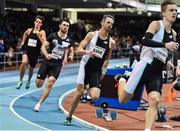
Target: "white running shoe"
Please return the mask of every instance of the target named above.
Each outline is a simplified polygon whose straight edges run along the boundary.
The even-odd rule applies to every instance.
[[[34,108],[34,111],[37,112],[39,112],[41,106],[38,102]]]
[[[109,111],[105,114],[104,115],[104,119],[109,122],[112,121],[111,112]]]

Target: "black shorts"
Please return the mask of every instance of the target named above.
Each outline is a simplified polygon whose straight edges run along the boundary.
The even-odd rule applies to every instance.
[[[60,73],[62,66],[62,64],[57,64],[59,65],[48,62],[44,61],[42,62],[37,75],[37,79],[42,79],[43,81],[46,77],[46,76],[50,77],[51,76],[55,77],[57,79]]]
[[[141,86],[145,85],[147,93],[149,94],[150,92],[155,91],[159,92],[161,95],[162,91],[161,92],[162,88],[162,72],[164,65],[163,63],[156,59],[154,59],[152,63],[153,64],[147,64],[147,65],[144,71],[139,83],[138,82],[138,87],[143,87]]]
[[[92,87],[96,87],[100,88],[99,83],[100,85],[100,73],[98,72],[93,72],[86,69],[85,70],[85,77],[84,81],[85,85],[88,85],[89,84],[90,89]]]
[[[25,50],[24,49],[23,54],[26,54],[27,55],[30,66],[33,68],[36,66],[38,60],[38,56],[40,55],[33,55],[29,53]]]

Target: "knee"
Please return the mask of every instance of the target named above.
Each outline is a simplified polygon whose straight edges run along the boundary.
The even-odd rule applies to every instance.
[[[100,95],[92,95],[91,97],[92,101],[95,101],[99,99]]]
[[[128,101],[132,98],[132,94],[130,94],[123,90],[120,91],[122,92],[118,94],[118,97],[119,103],[124,104],[128,103]]]
[[[119,103],[124,104],[128,103],[128,100],[127,99],[122,97],[118,97]]]
[[[89,94],[93,102],[94,101],[95,101],[99,99],[100,95],[100,89],[98,88],[92,88],[89,90]]]
[[[128,102],[124,99],[126,98],[118,97],[119,103],[124,104],[125,104]]]
[[[27,62],[26,61],[22,61],[21,65],[24,66],[28,65],[27,64]]]
[[[44,80],[41,80],[37,79],[36,82],[36,87],[38,88],[42,87],[42,86],[44,82]]]
[[[149,102],[149,107],[153,108],[157,108],[159,103],[160,99],[157,95],[152,95],[154,96],[150,96],[149,99],[148,104]]]
[[[47,84],[49,88],[51,88],[55,82],[57,80],[54,78],[50,77],[48,80],[48,84]]]

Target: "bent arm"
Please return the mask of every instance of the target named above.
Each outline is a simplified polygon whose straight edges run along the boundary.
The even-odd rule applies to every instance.
[[[153,21],[149,26],[143,38],[142,39],[142,45],[152,47],[165,47],[165,44],[161,42],[156,42],[158,41],[152,40],[152,39],[154,35],[154,34],[158,32],[160,28],[160,25],[158,21]]]
[[[23,36],[22,41],[19,47],[21,48],[24,44],[26,39],[27,39],[27,38],[29,34],[32,29],[28,29],[24,32]]]
[[[87,54],[87,50],[86,52],[85,48],[89,43],[90,41],[93,37],[94,33],[93,32],[89,32],[85,37],[80,43],[77,49],[77,53],[81,55],[83,55]]]
[[[46,58],[48,55],[48,51],[47,53],[46,47],[48,47],[49,43],[48,41],[44,41],[44,42],[41,47],[41,51]]]

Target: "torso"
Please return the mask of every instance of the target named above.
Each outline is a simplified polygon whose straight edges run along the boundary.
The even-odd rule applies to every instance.
[[[52,59],[49,61],[57,63],[62,62],[64,58],[65,50],[71,46],[72,46],[71,44],[72,42],[70,38],[69,37],[68,35],[67,37],[63,39],[60,37],[59,37],[57,32],[55,33],[50,34],[47,40],[50,44],[49,45],[48,53],[51,53],[52,55]]]
[[[110,49],[109,47],[110,41],[110,36],[108,36],[107,39],[103,40],[102,39],[98,37],[97,41],[93,48],[94,52],[96,52],[97,56],[93,58],[90,58],[87,63],[86,65],[86,69],[90,70],[94,72],[96,72],[100,70],[101,70],[103,64],[105,60],[106,55],[107,56]]]
[[[42,45],[39,39],[36,34],[37,33],[33,33],[33,30],[35,29],[32,29],[29,34],[25,42],[25,49],[27,52],[28,53],[32,55],[39,55],[41,46]]]

